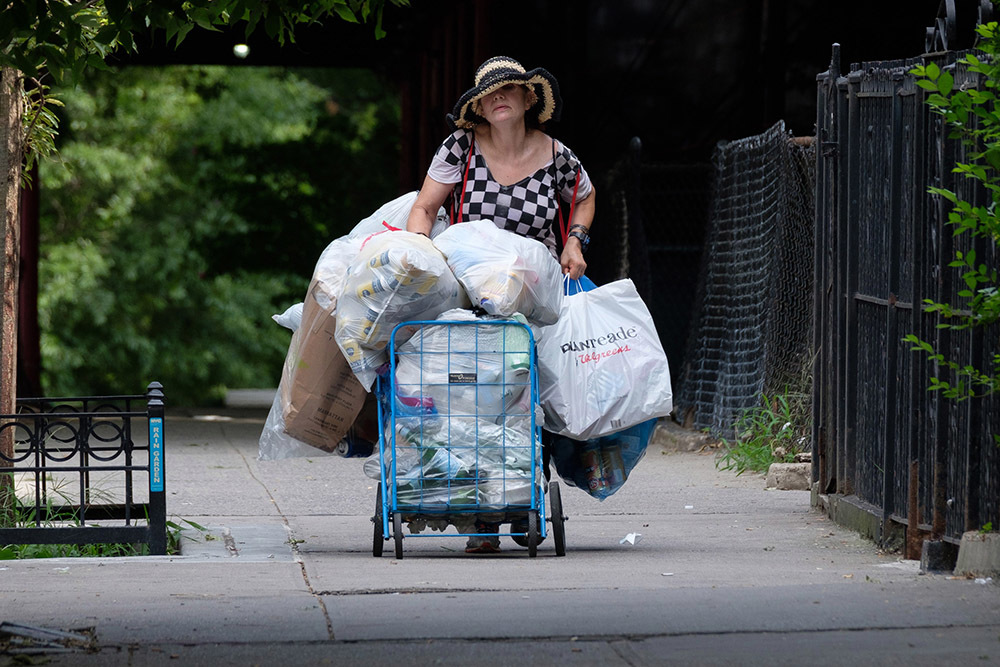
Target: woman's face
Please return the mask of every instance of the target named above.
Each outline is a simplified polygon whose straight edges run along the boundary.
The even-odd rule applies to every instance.
[[[527,91],[525,87],[521,85],[510,83],[483,97],[480,101],[482,111],[481,115],[491,124],[495,124],[506,121],[515,120],[523,116],[527,108],[526,101]]]

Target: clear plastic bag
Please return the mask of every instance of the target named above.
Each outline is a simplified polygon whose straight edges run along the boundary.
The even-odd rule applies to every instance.
[[[563,293],[561,268],[546,246],[540,242],[499,228],[490,220],[478,220],[451,226],[434,239],[434,243],[444,254],[452,270],[467,292],[473,304],[495,316],[510,316],[521,312],[529,321],[542,325],[552,324],[557,320]]]
[[[281,380],[259,440],[258,460],[265,461],[307,456],[319,456],[330,455],[332,452],[319,449],[297,439],[286,432],[284,415],[286,398],[288,394],[286,385],[289,381],[291,370],[290,366],[294,364],[295,352],[298,346],[298,334],[294,333],[289,352],[286,357]]]
[[[301,333],[304,303],[295,304],[280,315],[272,316],[277,323],[293,331],[278,391],[259,440],[259,460],[274,460],[302,456],[318,456],[332,453],[337,443],[316,440],[318,445],[311,445],[286,433],[285,415],[291,407],[296,366],[301,362],[306,336],[327,337],[327,328],[317,317],[331,322],[337,312],[339,295],[350,264],[357,256],[366,240],[373,235],[391,229],[404,227],[418,192],[410,192],[382,205],[370,215],[357,223],[350,233],[329,243],[320,255],[315,265],[306,298],[317,306],[311,321],[305,323],[305,331]],[[435,236],[448,227],[447,213],[441,208],[430,235]],[[316,387],[310,387],[306,393],[315,394],[324,392],[327,388],[318,377]]]
[[[400,323],[412,320],[432,320],[444,311],[466,305],[467,297],[439,251],[427,237],[403,231],[396,231],[374,235],[366,240],[361,250],[349,266],[338,302],[335,340],[365,390],[370,391],[379,367],[387,362],[386,347],[394,327]],[[398,340],[405,340],[405,333]]]

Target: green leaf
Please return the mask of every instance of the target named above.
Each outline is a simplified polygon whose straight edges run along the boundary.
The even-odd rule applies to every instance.
[[[116,24],[121,22],[122,19],[125,15],[128,8],[128,0],[105,0],[105,5],[110,21]]]
[[[938,79],[938,85],[940,93],[945,96],[951,95],[954,85],[954,79],[952,74],[945,70]]]
[[[932,62],[925,67],[925,72],[926,76],[932,80],[937,80],[940,75],[940,68],[936,63]]]
[[[338,2],[333,5],[334,10],[342,20],[353,23],[357,23],[359,22],[357,18],[350,8],[344,3]]]
[[[105,45],[113,45],[117,39],[120,30],[114,25],[107,25],[99,30],[93,39],[97,43]]]

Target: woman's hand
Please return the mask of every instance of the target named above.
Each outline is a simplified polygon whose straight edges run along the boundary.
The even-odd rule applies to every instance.
[[[570,279],[577,280],[585,273],[587,265],[584,259],[580,242],[576,237],[570,237],[568,240],[560,258],[560,264],[562,268],[563,274],[569,274]]]

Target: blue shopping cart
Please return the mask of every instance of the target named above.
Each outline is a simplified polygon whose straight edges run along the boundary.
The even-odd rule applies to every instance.
[[[539,542],[548,535],[547,524],[551,527],[556,556],[565,556],[565,533],[559,485],[554,481],[546,485],[541,454],[541,422],[534,336],[527,324],[510,318],[476,319],[465,321],[408,321],[395,327],[390,338],[388,371],[379,376],[376,390],[379,398],[379,450],[380,478],[375,501],[373,556],[381,557],[385,541],[394,539],[396,559],[403,558],[404,524],[410,532],[404,538],[497,535],[478,531],[477,523],[510,526],[498,535],[510,537],[535,558]]]

